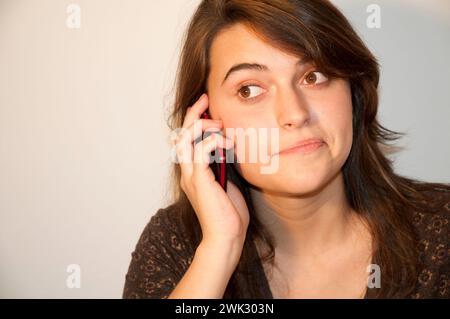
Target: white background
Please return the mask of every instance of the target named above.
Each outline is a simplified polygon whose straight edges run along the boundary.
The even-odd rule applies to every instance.
[[[17,298],[121,298],[125,276],[134,246],[145,225],[157,209],[168,204],[168,175],[170,166],[167,119],[182,34],[199,1],[92,0],[78,1],[44,0],[0,0],[0,297]],[[450,0],[391,0],[387,1],[335,0],[381,63],[380,108],[379,118],[386,127],[409,133],[399,144],[404,150],[395,156],[397,173],[428,181],[450,182],[449,118],[450,114]],[[66,7],[73,2],[81,6],[81,29],[69,29],[66,25]],[[367,29],[367,6],[372,3],[381,5],[381,29]],[[78,264],[81,268],[81,288],[69,289],[66,285],[68,264]]]

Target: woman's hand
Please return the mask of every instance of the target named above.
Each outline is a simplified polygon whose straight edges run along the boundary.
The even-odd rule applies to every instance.
[[[219,248],[221,244],[238,243],[243,245],[249,221],[249,212],[244,197],[233,183],[227,180],[227,193],[215,179],[214,173],[209,166],[210,153],[218,147],[228,149],[233,147],[233,141],[224,136],[217,133],[222,130],[223,122],[210,119],[201,119],[201,115],[208,107],[208,98],[205,93],[195,104],[188,108],[183,125],[184,129],[177,138],[176,151],[181,168],[181,175],[180,186],[187,196],[197,215],[203,234],[202,243],[207,245],[212,244]],[[204,130],[216,132],[193,146],[194,141],[203,134]],[[201,131],[197,126],[201,123]]]

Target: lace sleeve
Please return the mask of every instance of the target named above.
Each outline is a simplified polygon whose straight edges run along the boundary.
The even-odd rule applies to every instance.
[[[450,209],[450,185],[443,188],[425,192],[427,198],[426,205],[426,210],[416,211],[413,216],[413,222],[418,232],[419,238],[419,249],[420,259],[423,265],[418,275],[417,292],[413,294],[413,298],[443,298],[448,299],[450,296],[450,267],[448,249],[450,223],[449,219]]]
[[[170,208],[159,209],[156,214],[152,216],[142,233],[131,256],[131,261],[125,279],[125,284],[123,292],[123,298],[152,298],[163,299],[167,298],[183,276],[192,260],[192,249],[187,244],[186,237],[182,231],[178,214]]]

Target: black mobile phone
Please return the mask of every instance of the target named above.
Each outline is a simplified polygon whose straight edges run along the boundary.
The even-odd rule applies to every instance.
[[[215,176],[216,181],[220,184],[225,191],[227,190],[227,178],[226,155],[226,149],[220,148],[218,148],[212,152],[212,155],[215,159],[216,155],[216,151],[219,152],[218,155],[218,163],[216,160],[209,164]],[[208,109],[202,114],[201,118],[206,119],[210,119],[210,117],[208,113]]]

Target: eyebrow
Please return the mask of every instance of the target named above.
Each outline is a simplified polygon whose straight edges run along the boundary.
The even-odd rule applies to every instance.
[[[270,69],[265,65],[260,64],[256,63],[251,63],[245,62],[247,63],[241,63],[233,65],[228,71],[225,76],[223,80],[221,85],[225,84],[224,83],[231,74],[242,70],[248,70],[265,71],[269,71]],[[308,59],[304,58],[297,61],[296,66],[301,66],[306,64],[310,62],[310,59]]]

